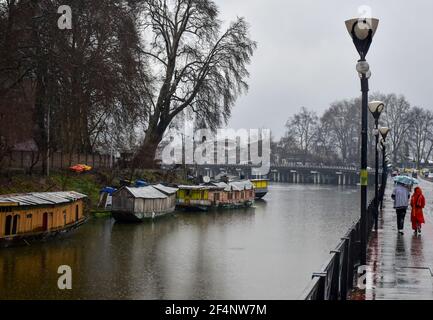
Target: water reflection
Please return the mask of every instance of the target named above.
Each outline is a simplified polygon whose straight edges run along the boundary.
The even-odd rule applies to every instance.
[[[152,222],[141,224],[118,224],[109,219],[93,220],[66,239],[23,247],[2,250],[0,256],[0,298],[107,299],[284,299],[297,298],[309,280],[313,271],[317,271],[339,239],[358,216],[359,200],[357,189],[327,186],[273,184],[264,200],[256,202],[252,208],[220,212],[196,213],[180,213]],[[73,291],[61,291],[57,289],[57,267],[64,264],[71,265],[73,272]]]
[[[15,298],[19,298],[26,299],[42,297],[51,298],[73,298],[72,292],[61,292],[53,289],[57,288],[57,270],[59,266],[64,264],[74,266],[76,273],[81,273],[81,264],[84,259],[83,254],[83,250],[77,247],[67,247],[63,248],[56,245],[50,246],[40,245],[36,248],[30,247],[22,248],[6,249],[2,250],[0,257],[0,299]],[[50,273],[46,273],[49,269]]]

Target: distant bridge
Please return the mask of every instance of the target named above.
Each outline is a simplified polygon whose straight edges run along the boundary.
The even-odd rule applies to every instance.
[[[360,179],[359,176],[360,172],[359,168],[348,166],[307,165],[295,164],[288,164],[284,165],[271,165],[267,178],[274,182],[298,183],[309,184],[322,184],[345,185],[357,185]],[[194,170],[197,175],[213,177],[224,172],[233,175],[242,176],[248,179],[256,177],[252,175],[252,168],[257,167],[252,165],[218,165],[212,164],[208,165],[190,165],[189,168]],[[374,171],[369,170],[369,183],[374,184]]]

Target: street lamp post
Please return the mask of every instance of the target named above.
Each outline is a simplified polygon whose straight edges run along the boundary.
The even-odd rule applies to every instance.
[[[386,181],[388,172],[386,152],[386,140],[387,136],[390,131],[391,130],[387,127],[382,127],[378,129],[382,138],[381,140],[382,152],[382,185],[384,185]],[[383,207],[383,197],[380,206],[382,210]]]
[[[377,232],[378,226],[378,213],[379,201],[378,196],[379,174],[379,152],[378,148],[379,144],[379,136],[380,134],[378,124],[379,126],[379,119],[381,114],[385,107],[384,103],[380,101],[373,101],[369,103],[369,110],[373,116],[375,121],[375,127],[374,131],[375,139],[375,206],[374,215],[375,229]]]
[[[361,79],[362,103],[361,137],[361,170],[360,174],[361,194],[361,250],[360,261],[361,265],[365,265],[367,260],[367,188],[368,182],[367,159],[367,154],[368,106],[368,93],[369,89],[368,84],[368,80],[371,75],[368,64],[365,58],[367,54],[378,26],[379,20],[371,18],[356,18],[345,21],[346,27],[360,56],[357,66],[357,70]]]
[[[382,167],[381,186],[383,186],[384,185],[387,173],[386,162],[386,146],[385,142],[383,138],[380,138],[380,143],[379,143],[382,153]],[[380,208],[378,210],[382,211],[383,209],[383,201],[384,195],[382,192],[380,199],[380,205],[379,203]]]

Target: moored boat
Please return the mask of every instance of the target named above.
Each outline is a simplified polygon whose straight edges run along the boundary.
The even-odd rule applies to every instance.
[[[159,217],[171,213],[175,210],[176,202],[176,193],[178,189],[158,184],[160,185],[152,185],[141,187],[123,187],[116,191],[112,196],[112,214],[116,221],[129,222],[141,222],[145,220]]]
[[[0,196],[0,247],[29,244],[34,241],[58,236],[66,233],[82,225],[87,219],[84,213],[86,195],[72,191],[67,192],[58,192],[30,193],[6,195]]]
[[[224,186],[224,191],[225,192],[221,193],[220,199],[217,204],[218,207],[227,208],[249,207],[254,204],[254,196],[255,198],[254,186],[250,180],[238,180],[236,181],[222,182],[212,183],[215,185]]]
[[[207,211],[215,205],[215,200],[218,194],[224,190],[216,186],[208,185],[180,185],[176,195],[176,208],[182,210],[203,211]]]
[[[240,180],[242,181],[220,182],[210,182],[205,184],[192,186],[183,185],[178,188],[176,203],[178,209],[206,211],[215,208],[235,208],[251,206],[254,202],[254,185],[248,180]]]
[[[268,192],[269,179],[251,179],[251,181],[253,184],[255,188],[255,199],[257,200],[263,198]]]

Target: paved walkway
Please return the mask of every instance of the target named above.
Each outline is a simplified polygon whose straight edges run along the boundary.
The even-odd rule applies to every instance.
[[[368,263],[373,272],[373,289],[366,289],[365,296],[366,300],[433,300],[433,183],[422,180],[420,186],[423,190],[426,198],[426,206],[425,212],[426,223],[423,227],[421,236],[414,236],[411,226],[409,209],[406,217],[404,235],[398,235],[395,212],[393,208],[391,196],[392,190],[392,185],[388,186],[383,214],[380,219],[378,232],[373,232],[368,251]]]

